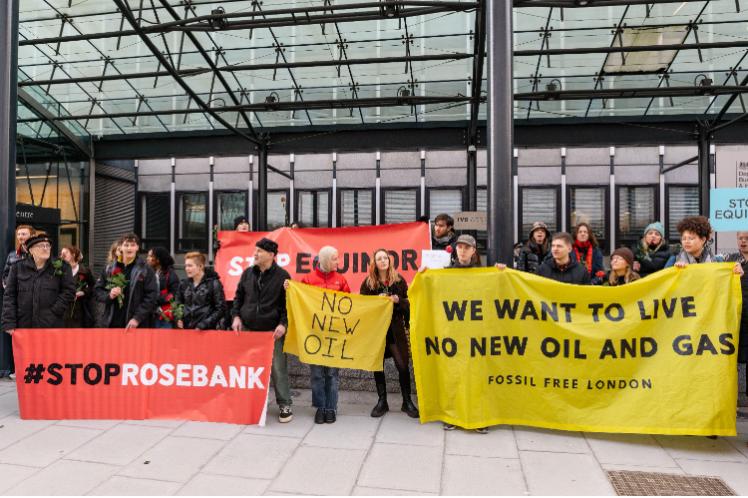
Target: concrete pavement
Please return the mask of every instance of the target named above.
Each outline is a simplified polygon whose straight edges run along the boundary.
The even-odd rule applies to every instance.
[[[487,436],[461,430],[445,432],[439,423],[422,425],[396,410],[377,420],[368,416],[376,397],[370,392],[341,392],[338,422],[331,425],[314,425],[309,390],[298,391],[291,424],[278,424],[276,406],[270,406],[267,427],[173,421],[21,421],[18,417],[15,384],[4,379],[0,383],[0,493],[7,495],[274,495],[293,494],[326,495],[526,495],[613,495],[604,470],[636,470],[721,477],[737,494],[748,494],[748,419],[738,419],[739,437],[719,438],[597,434],[553,431],[504,426],[492,428]],[[391,394],[391,406],[399,408],[399,394]]]

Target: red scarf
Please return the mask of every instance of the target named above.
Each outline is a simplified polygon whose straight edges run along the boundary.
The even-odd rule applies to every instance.
[[[581,242],[577,240],[574,244],[573,248],[578,261],[584,264],[588,272],[592,275],[592,258],[593,250],[591,242],[589,240],[585,242]],[[584,254],[584,258],[582,258],[582,254]]]

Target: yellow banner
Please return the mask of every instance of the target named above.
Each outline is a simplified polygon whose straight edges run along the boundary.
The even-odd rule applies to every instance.
[[[491,268],[431,270],[418,275],[408,293],[411,303],[411,341],[421,422],[440,420],[466,428],[505,424],[597,432],[711,435],[735,436],[737,377],[736,364],[741,297],[740,278],[732,273],[732,263],[690,265],[684,269],[671,268],[622,287],[571,286],[523,272]]]
[[[381,371],[383,367],[383,359],[386,336],[392,316],[393,306],[390,298],[377,296],[363,296],[328,290],[291,281],[286,293],[286,300],[289,325],[284,347],[284,351],[298,356],[303,363],[325,366],[372,371]]]

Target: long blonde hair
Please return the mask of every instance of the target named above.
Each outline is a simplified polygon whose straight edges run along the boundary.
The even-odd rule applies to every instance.
[[[386,279],[390,286],[391,285],[399,281],[401,276],[396,272],[392,263],[392,259],[389,253],[386,249],[380,248],[373,252],[371,263],[370,261],[366,283],[367,287],[371,290],[377,289],[379,285],[379,271],[376,264],[376,257],[378,253],[383,252],[387,255],[389,262]]]
[[[631,282],[635,281],[641,278],[639,274],[633,271],[630,265],[627,265],[627,269],[624,278],[624,283],[627,284]],[[609,276],[608,282],[610,286],[614,286],[618,285],[618,277],[615,272],[611,270]]]
[[[121,244],[121,239],[118,239],[111,244],[109,252],[107,256],[107,263],[110,264],[116,263],[118,261],[119,257],[118,251]]]

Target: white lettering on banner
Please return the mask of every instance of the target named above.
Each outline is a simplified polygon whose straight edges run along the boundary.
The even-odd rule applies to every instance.
[[[265,389],[260,377],[264,371],[264,367],[228,366],[228,380],[222,367],[218,365],[211,368],[203,365],[177,364],[179,365],[167,364],[156,365],[149,362],[143,365],[124,363],[122,367],[122,386],[151,386],[157,384],[164,386],[203,387],[223,387],[235,389]]]
[[[251,256],[244,257],[238,256],[233,258],[229,262],[229,267],[228,274],[231,276],[241,276],[245,269],[253,265],[255,257]],[[279,267],[287,267],[291,262],[291,256],[287,253],[279,253],[276,257],[276,262]]]

